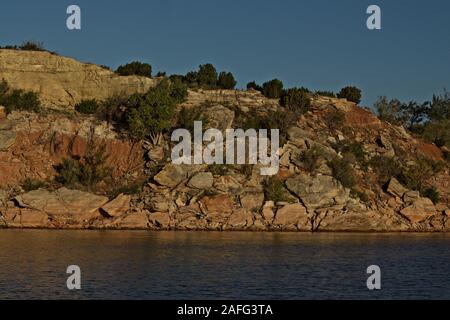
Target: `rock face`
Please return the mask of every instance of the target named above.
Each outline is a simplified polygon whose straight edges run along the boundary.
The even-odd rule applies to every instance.
[[[111,217],[115,217],[127,212],[130,208],[130,205],[131,197],[132,196],[121,194],[118,196],[113,200],[101,207],[102,212]]]
[[[84,99],[92,99],[103,100],[114,94],[144,92],[156,85],[157,80],[135,76],[125,77],[119,76],[109,70],[90,64],[81,63],[73,59],[44,52],[9,50],[0,49],[0,76],[8,82],[11,87],[37,92],[43,105],[61,107],[72,106]]]
[[[309,210],[313,210],[322,207],[330,207],[336,205],[341,205],[345,204],[349,196],[349,192],[344,189],[341,184],[332,177],[319,175],[320,176],[313,177],[302,174],[286,180],[286,185],[288,189],[300,198],[307,208]]]
[[[169,133],[162,145],[154,146],[149,142],[134,143],[122,136],[111,124],[88,117],[47,110],[39,114],[15,111],[0,119],[0,227],[35,228],[64,228],[170,230],[299,231],[305,232],[336,231],[374,232],[395,231],[450,231],[450,168],[446,163],[440,173],[422,182],[424,186],[434,186],[440,195],[441,202],[434,204],[417,191],[409,190],[393,177],[382,177],[371,160],[380,156],[401,162],[402,167],[414,166],[419,158],[444,162],[443,149],[416,139],[401,128],[379,120],[373,113],[343,99],[313,96],[309,111],[292,121],[289,128],[285,128],[279,151],[281,168],[275,178],[260,176],[261,165],[174,165],[167,157],[171,148]],[[65,106],[85,98],[101,98],[126,88],[127,93],[145,91],[158,81],[136,77],[119,77],[104,69],[47,53],[0,50],[0,76],[5,75],[11,86],[39,92],[47,105]],[[257,91],[221,90],[190,90],[187,101],[177,107],[198,108],[208,120],[204,128],[240,128],[255,116],[266,116],[273,111],[283,112],[278,100],[267,99]],[[95,194],[63,188],[55,178],[57,166],[67,157],[83,158],[89,145],[91,132],[95,133],[97,143],[105,145],[108,156],[106,165],[112,169],[111,176],[98,184]],[[330,163],[338,159],[348,161],[354,184],[351,188],[344,188],[341,182],[345,171],[332,177],[337,169]],[[26,178],[48,183],[49,188],[26,192]],[[331,112],[344,112],[342,129],[329,124]],[[132,196],[121,194],[112,200],[102,195],[119,193],[119,190],[136,191]]]
[[[41,189],[37,190],[18,196],[15,198],[21,207],[32,209],[44,212],[50,215],[56,216],[61,215],[68,214],[76,216],[79,215],[89,214],[95,211],[108,202],[108,198],[102,196],[98,196],[93,194],[76,190],[71,190],[63,187],[54,192]]]

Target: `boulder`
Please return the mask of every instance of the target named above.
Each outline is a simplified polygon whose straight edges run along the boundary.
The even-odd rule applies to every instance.
[[[168,164],[153,178],[160,185],[172,188],[175,187],[187,178],[187,172],[183,165]]]
[[[278,226],[284,229],[287,228],[293,227],[297,228],[301,230],[310,230],[308,217],[307,212],[305,207],[298,203],[294,204],[290,204],[286,205],[278,210],[275,216],[275,220],[274,220],[273,224]]]
[[[118,196],[113,200],[101,207],[102,212],[103,212],[110,217],[115,217],[122,214],[126,213],[130,208],[131,195],[128,195],[121,194]]]
[[[208,172],[200,172],[192,177],[188,183],[189,187],[203,190],[207,190],[213,187],[214,179],[212,173]]]
[[[235,195],[239,194],[243,192],[243,188],[241,184],[234,177],[230,176],[221,176],[216,179],[214,186],[217,190],[230,194]]]
[[[272,201],[267,201],[264,205],[262,211],[262,216],[266,222],[267,221],[268,223],[272,223],[275,215],[273,210],[275,206],[274,202]]]
[[[169,213],[165,212],[155,212],[149,214],[149,220],[152,224],[158,228],[163,229],[168,229],[170,225],[170,217]]]
[[[122,216],[118,222],[117,220],[117,225],[119,229],[127,229],[131,230],[135,229],[136,230],[142,230],[149,229],[149,219],[147,215],[147,211],[143,210],[131,213],[123,217]]]
[[[0,130],[0,151],[6,151],[15,143],[16,139],[16,133],[12,131],[6,131],[2,130],[1,132]]]
[[[391,178],[391,180],[390,180],[386,191],[390,194],[397,197],[402,198],[405,193],[409,191],[409,190],[402,185],[396,178]]]
[[[419,223],[436,214],[436,210],[435,206],[431,200],[427,198],[419,198],[411,205],[401,210],[400,213],[407,218],[410,222],[415,223]]]
[[[228,223],[226,224],[232,228],[238,229],[242,229],[250,227],[253,223],[253,214],[245,209],[241,208],[234,211],[229,218]]]
[[[291,178],[286,181],[286,185],[288,189],[301,199],[309,211],[319,208],[345,204],[349,198],[349,191],[344,188],[337,180],[330,176],[321,175],[313,177],[303,174],[298,175],[298,176]]]
[[[264,193],[260,192],[253,192],[251,193],[247,193],[241,196],[240,199],[242,207],[249,211],[254,212],[256,212],[260,210],[264,202]]]
[[[223,132],[227,129],[232,127],[234,119],[234,112],[222,105],[218,104],[218,105],[209,106],[203,115],[206,119],[206,124],[204,130],[212,128],[217,129]]]
[[[81,216],[92,213],[96,211],[108,202],[108,198],[77,190],[71,190],[64,187],[53,192],[42,189],[33,191],[17,196],[15,199],[21,207],[42,211],[54,216],[62,215]]]
[[[418,200],[420,197],[420,192],[418,191],[407,191],[403,196],[403,201],[407,204],[411,204]]]
[[[15,223],[19,223],[22,228],[43,228],[48,227],[49,221],[49,217],[47,213],[40,211],[29,209],[23,209],[21,210],[20,211],[20,215],[15,217],[14,221]]]
[[[220,195],[203,197],[200,201],[201,208],[206,214],[211,215],[217,214],[222,215],[230,215],[233,211],[233,202],[231,198],[228,194],[222,194]]]

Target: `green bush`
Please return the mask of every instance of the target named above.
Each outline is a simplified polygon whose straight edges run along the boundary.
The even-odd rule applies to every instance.
[[[427,187],[429,188],[425,188],[422,192],[421,190],[421,196],[424,197],[429,198],[434,204],[438,204],[440,201],[440,195],[438,191],[437,191],[435,187]]]
[[[216,69],[212,64],[208,63],[208,64],[201,65],[199,66],[199,70],[197,74],[197,80],[200,87],[207,89],[213,89],[217,87],[218,75]]]
[[[197,121],[202,121],[204,127],[207,123],[207,118],[203,116],[203,111],[204,111],[203,107],[199,107],[193,108],[188,109],[183,107],[178,113],[177,116],[177,128],[181,128],[190,131],[192,135],[194,132],[194,122]]]
[[[421,158],[416,160],[414,165],[411,165],[405,168],[398,177],[399,181],[405,185],[408,189],[420,191],[424,191],[424,184],[427,180],[436,175],[443,169],[444,165],[442,162],[438,162],[426,159],[427,158]]]
[[[324,119],[327,126],[330,130],[334,131],[340,129],[342,129],[345,123],[345,114],[342,112],[334,109],[326,114]]]
[[[94,99],[91,99],[87,100],[83,100],[75,106],[75,110],[83,114],[93,114],[97,112],[99,108],[99,103]]]
[[[127,121],[129,132],[132,138],[139,140],[141,139],[150,138],[153,144],[157,145],[161,143],[163,138],[163,133],[171,127],[173,118],[175,114],[176,101],[172,94],[171,86],[169,81],[164,80],[155,87],[151,89],[146,93],[142,95],[138,94],[133,95],[130,99],[130,108],[127,113]]]
[[[311,104],[311,100],[310,95],[307,89],[303,88],[291,88],[284,92],[280,100],[282,106],[283,106],[294,112],[296,114],[303,114],[307,112],[310,108]]]
[[[43,181],[30,178],[28,178],[23,182],[22,187],[25,192],[28,192],[40,189],[41,188],[46,188],[48,184]]]
[[[29,51],[46,51],[42,42],[28,41],[26,41],[22,43],[22,44],[19,48],[20,50]]]
[[[37,112],[41,111],[41,104],[37,94],[33,92],[29,92],[19,89],[11,90],[7,82],[3,79],[0,83],[0,105],[5,106],[8,113],[14,110]]]
[[[76,188],[85,187],[89,191],[93,191],[96,185],[107,177],[111,169],[106,166],[107,157],[106,152],[105,145],[99,146],[92,142],[88,142],[88,147],[85,155],[81,158],[69,158],[63,160],[62,164],[57,167],[58,175],[56,179],[59,182],[68,187],[72,187]]]
[[[348,100],[349,101],[354,102],[358,104],[360,103],[362,95],[361,94],[361,90],[356,87],[352,86],[348,86],[343,88],[342,88],[338,95],[338,98],[344,98]]]
[[[332,146],[335,150],[337,152],[341,153],[344,159],[348,160],[352,159],[355,161],[349,161],[352,162],[356,162],[365,167],[366,165],[365,152],[362,144],[357,142],[340,141],[338,142]]]
[[[187,85],[183,83],[180,79],[174,79],[170,81],[170,95],[173,99],[176,104],[183,103],[186,99],[188,95]]]
[[[265,198],[266,201],[272,201],[276,203],[279,202],[287,201],[287,190],[286,190],[283,182],[276,176],[272,176],[268,178],[267,178],[263,181],[263,185]]]
[[[323,91],[319,90],[314,93],[319,96],[323,96],[327,97],[336,98],[336,94],[334,92],[330,91]]]
[[[347,188],[351,188],[355,185],[356,181],[356,180],[353,168],[351,166],[346,160],[338,158],[336,158],[331,161],[328,162],[328,164],[332,170],[333,176],[336,180],[340,181],[343,186]]]
[[[142,76],[150,78],[152,77],[152,68],[150,64],[138,62],[139,61],[135,61],[133,62],[119,66],[117,70],[116,69],[116,73],[122,76],[128,76],[133,75]]]
[[[283,84],[280,80],[276,79],[272,80],[264,83],[262,87],[262,91],[264,95],[268,98],[277,99],[281,98],[281,97],[283,93]]]
[[[315,145],[314,146],[306,151],[302,152],[299,159],[302,163],[304,169],[313,174],[314,174],[319,167],[320,163],[318,162],[325,157],[324,156],[322,149],[321,149]]]
[[[395,159],[383,156],[373,156],[369,161],[369,166],[373,168],[376,172],[378,181],[381,186],[385,185],[392,177],[399,177],[403,171],[403,167],[401,163]]]
[[[234,78],[233,74],[229,72],[221,72],[219,75],[217,86],[222,89],[234,89],[237,83]]]
[[[254,89],[254,90],[262,92],[263,90],[263,88],[254,81],[250,82],[249,82],[246,87],[247,87],[247,90]]]

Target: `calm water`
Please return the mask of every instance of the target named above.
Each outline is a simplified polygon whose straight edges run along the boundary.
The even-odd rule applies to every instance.
[[[406,299],[420,298],[433,299],[450,299],[450,235],[438,234],[332,234],[260,233],[144,232],[0,230],[0,299],[28,298],[39,299],[258,299],[354,299],[363,298],[376,299],[383,298]],[[80,265],[82,272],[82,290],[75,292],[66,289],[66,267],[73,264]],[[374,292],[366,288],[366,268],[374,263],[382,268],[382,290]]]

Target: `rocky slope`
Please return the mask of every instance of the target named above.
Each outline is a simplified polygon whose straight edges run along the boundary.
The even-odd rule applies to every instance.
[[[314,97],[310,111],[299,117],[287,131],[286,140],[280,150],[280,169],[278,176],[285,196],[282,201],[273,202],[264,191],[264,177],[260,176],[259,166],[228,166],[219,170],[215,166],[199,165],[172,165],[168,156],[170,149],[169,143],[155,147],[148,143],[135,144],[123,139],[107,124],[92,118],[56,113],[35,114],[15,112],[0,120],[0,226],[16,228],[87,228],[110,229],[290,231],[403,231],[450,231],[450,176],[448,163],[440,172],[423,183],[435,185],[441,196],[441,203],[435,204],[415,191],[409,190],[392,176],[386,186],[379,186],[374,169],[352,161],[352,168],[356,174],[356,185],[353,189],[344,187],[335,177],[326,159],[343,159],[343,154],[336,146],[354,142],[362,145],[366,161],[381,155],[384,159],[399,158],[408,163],[415,163],[421,158],[444,162],[441,150],[412,136],[402,128],[380,121],[373,113],[345,100],[323,97]],[[27,192],[20,187],[26,178],[54,181],[55,167],[66,157],[84,154],[92,131],[107,148],[108,163],[113,169],[109,183],[119,183],[125,180],[147,180],[141,192],[130,195],[121,194],[108,197],[104,195],[69,189],[57,184]],[[206,116],[208,125],[224,128],[237,126],[239,116],[262,110],[276,110],[280,108],[277,101],[264,98],[259,92],[230,90],[204,91],[190,91],[184,107],[193,108],[207,105]],[[300,156],[313,148],[321,150],[321,157],[317,162],[316,172],[310,172]],[[56,80],[49,70],[37,71],[29,86],[36,86],[37,79],[46,78],[52,79],[40,83],[40,93],[53,91],[46,86]],[[85,91],[99,98],[110,82],[104,81],[100,93],[96,92],[98,83],[83,82],[85,86],[95,86]],[[330,124],[330,115],[336,112],[343,113],[342,125],[336,128]],[[66,101],[67,95],[63,92],[61,97],[52,96],[53,101]],[[0,66],[6,65],[0,55]],[[54,65],[58,72],[64,68]],[[71,84],[62,82],[69,89]]]

